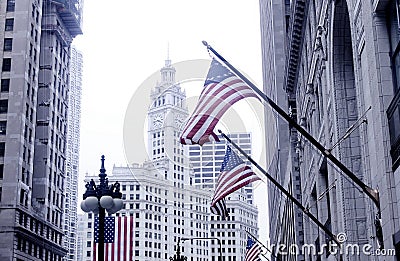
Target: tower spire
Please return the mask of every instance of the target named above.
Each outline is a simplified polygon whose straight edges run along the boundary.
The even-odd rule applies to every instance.
[[[165,61],[165,66],[160,70],[161,74],[161,84],[173,84],[175,81],[175,69],[171,64],[170,55],[170,51],[169,42],[167,42],[167,58]]]
[[[165,61],[165,67],[170,67],[171,65],[170,55],[169,52],[170,54],[169,42],[167,42],[167,59]]]

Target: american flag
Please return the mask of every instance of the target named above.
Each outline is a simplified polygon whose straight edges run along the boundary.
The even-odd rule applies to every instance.
[[[228,146],[227,147],[226,153],[221,167],[220,174],[218,178],[218,182],[211,205],[211,212],[215,214],[220,215],[224,218],[227,216],[227,211],[223,210],[226,209],[225,202],[223,201],[226,196],[239,189],[247,185],[252,182],[256,181],[260,179],[231,148],[232,147]]]
[[[105,261],[131,261],[134,255],[134,216],[119,216],[115,218],[115,222],[114,220],[115,228],[113,242],[105,243],[104,246],[104,253]],[[93,247],[93,261],[96,261],[98,247],[97,240]],[[96,236],[96,216],[95,221],[95,238]],[[114,219],[114,217],[106,217],[106,219],[110,218]],[[106,228],[107,226],[107,220],[106,222]],[[105,236],[106,241],[107,237]]]
[[[254,241],[249,237],[248,237],[246,249],[246,252],[245,261],[256,261],[261,260],[259,256],[261,253],[261,248],[259,244]]]
[[[216,125],[224,113],[235,103],[243,98],[252,97],[259,98],[252,89],[240,79],[215,59],[213,59],[201,94],[200,95],[199,101],[193,113],[186,123],[180,138],[180,142],[183,144],[202,144],[213,141],[219,141],[218,137],[213,131]]]

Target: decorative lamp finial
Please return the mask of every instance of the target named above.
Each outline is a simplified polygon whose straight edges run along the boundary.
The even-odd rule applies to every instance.
[[[104,174],[106,171],[104,164],[105,158],[105,157],[103,154],[101,157],[101,166],[100,173]]]

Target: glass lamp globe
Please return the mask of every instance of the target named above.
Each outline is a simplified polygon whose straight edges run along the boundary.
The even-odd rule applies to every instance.
[[[98,208],[98,201],[97,197],[92,196],[85,198],[85,204],[90,211],[93,211]]]
[[[91,211],[95,214],[99,214],[99,208],[98,207],[95,209]]]
[[[108,195],[104,196],[103,195],[100,199],[100,203],[101,207],[106,208],[104,209],[109,209],[113,207],[114,205],[114,201],[112,197]]]
[[[123,203],[122,199],[113,199],[114,204],[112,208],[108,209],[107,210],[108,213],[111,214],[115,213],[122,209],[123,205]]]
[[[80,205],[81,209],[85,212],[89,212],[92,210],[88,208],[86,204],[86,200],[82,200]]]
[[[122,209],[123,207],[123,200],[121,199],[116,198],[118,199],[114,199],[114,206],[116,206],[117,210],[118,211]]]
[[[117,212],[113,210],[112,209],[111,207],[110,209],[106,209],[108,214],[111,215]]]

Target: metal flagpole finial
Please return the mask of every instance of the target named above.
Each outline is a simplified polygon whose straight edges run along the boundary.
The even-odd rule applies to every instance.
[[[210,53],[214,51],[213,50],[211,46],[206,42],[208,41],[204,41],[204,40],[202,41],[203,45],[207,47],[207,51],[209,55],[212,59],[214,59],[213,55]]]

